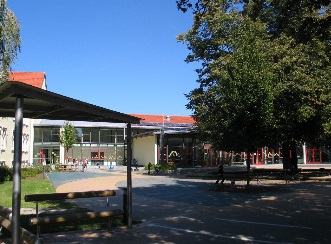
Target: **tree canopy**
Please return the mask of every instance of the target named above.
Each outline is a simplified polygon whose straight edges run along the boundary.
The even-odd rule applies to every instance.
[[[269,45],[264,25],[258,22],[254,22],[239,12],[225,8],[220,8],[218,4],[210,4],[203,14],[197,12],[193,28],[188,33],[178,36],[179,40],[185,42],[193,53],[187,57],[187,62],[202,61],[202,68],[198,70],[200,87],[194,90],[187,96],[190,101],[187,107],[193,110],[200,134],[218,149],[241,150],[246,150],[250,147],[254,148],[265,143],[268,137],[266,131],[272,123],[272,96],[271,81],[273,74],[268,69],[268,65],[271,61],[268,55]]]
[[[20,30],[19,23],[14,14],[11,10],[7,8],[6,4],[6,0],[0,0],[0,84],[6,81],[7,75],[12,63],[17,59],[17,53],[20,49]]]
[[[187,108],[192,109],[201,135],[219,149],[245,150],[265,146],[275,146],[286,145],[295,147],[296,143],[308,141],[316,145],[327,145],[331,134],[330,113],[331,44],[330,39],[331,30],[330,1],[313,1],[303,0],[299,1],[253,0],[248,1],[230,0],[177,0],[178,9],[185,11],[192,10],[194,14],[194,24],[188,32],[178,36],[178,40],[186,44],[191,53],[187,57],[186,62],[200,62],[201,68],[197,70],[199,87],[186,94],[189,101]]]

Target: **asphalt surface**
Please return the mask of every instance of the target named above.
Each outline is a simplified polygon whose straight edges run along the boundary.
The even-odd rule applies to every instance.
[[[277,190],[256,194],[234,193],[215,191],[214,179],[190,179],[182,176],[150,175],[150,176],[133,180],[133,210],[132,214],[134,222],[141,221],[140,225],[135,223],[131,229],[123,228],[113,229],[110,233],[106,230],[49,234],[44,235],[45,243],[331,243],[331,181],[302,182],[292,181],[288,184],[283,183]],[[104,177],[105,174],[76,172],[78,173],[59,173],[59,175],[50,174],[49,178],[55,186],[84,177]],[[86,207],[95,211],[105,210],[106,206],[105,199],[76,199],[71,201],[82,207]],[[111,198],[110,209],[122,208],[123,200],[123,191],[117,190],[117,196]],[[126,180],[116,183],[116,187],[126,187]],[[259,186],[265,185],[262,180]],[[110,177],[114,177],[114,171]]]
[[[79,172],[61,172],[51,173],[47,174],[47,175],[55,189],[61,185],[67,183],[79,180],[91,178],[106,177],[113,177],[117,175],[115,174],[109,174],[102,172],[83,172],[77,171]]]

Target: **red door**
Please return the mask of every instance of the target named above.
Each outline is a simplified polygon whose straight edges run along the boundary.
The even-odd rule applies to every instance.
[[[264,148],[260,148],[256,151],[258,152],[254,155],[256,156],[254,162],[255,163],[259,165],[265,164],[264,163],[265,159],[265,155]]]
[[[321,164],[322,162],[322,157],[320,149],[312,148],[307,148],[306,151],[306,160],[307,164]]]

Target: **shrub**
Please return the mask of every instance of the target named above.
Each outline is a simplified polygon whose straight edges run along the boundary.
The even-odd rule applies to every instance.
[[[38,164],[28,168],[22,168],[21,172],[21,177],[22,179],[31,178],[37,176],[39,174],[43,173],[43,165],[39,164]],[[45,168],[45,172],[51,172],[51,167],[50,165],[46,165]]]
[[[31,167],[21,169],[21,179],[31,178],[35,177],[39,174],[43,173],[43,165],[39,164]],[[9,168],[8,166],[1,166],[0,169],[0,182],[7,181],[12,181],[13,179],[13,168]],[[45,171],[47,172],[51,172],[51,168],[50,165],[46,165],[45,167]]]
[[[34,166],[32,167],[26,168],[22,168],[21,173],[21,178],[24,179],[34,177],[40,173],[42,172],[42,167],[38,166]]]
[[[174,165],[170,165],[165,163],[163,164],[154,164],[156,165],[152,164],[151,166],[151,170],[155,170],[157,168],[160,170],[176,170],[176,166]],[[145,165],[145,170],[148,170],[148,165],[149,164]]]
[[[7,166],[1,166],[0,169],[0,182],[7,181],[11,181],[13,178],[13,172],[12,168],[10,168]]]

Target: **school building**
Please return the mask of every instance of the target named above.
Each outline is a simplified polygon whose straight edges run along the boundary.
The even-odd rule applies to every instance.
[[[68,152],[59,144],[59,135],[65,121],[43,120],[34,125],[33,163],[40,163],[46,160],[46,163],[71,163],[75,160],[81,162],[85,157],[91,165],[96,165],[117,166],[126,165],[127,145],[126,137],[127,137],[126,125],[119,123],[109,123],[93,122],[75,121],[70,123],[75,127],[77,134],[77,141]],[[161,161],[169,163],[172,162],[179,166],[192,166],[201,164],[201,156],[200,152],[201,144],[197,138],[195,133],[190,131],[194,124],[193,119],[189,116],[170,116],[171,121],[161,122],[166,116],[158,115],[148,115],[134,114],[134,116],[142,119],[140,124],[132,124],[132,156],[137,160],[139,165],[144,165],[150,162],[153,164],[161,163]],[[161,148],[163,144],[163,152]],[[163,155],[163,160],[160,156]]]
[[[66,120],[46,120],[24,119],[23,123],[22,148],[22,167],[43,163],[49,164],[60,163],[72,163],[74,159],[81,163],[83,157],[87,159],[90,165],[118,166],[126,165],[127,145],[127,125],[123,123],[89,122],[83,121],[70,121],[77,131],[77,140],[73,147],[67,151],[60,145],[59,138],[60,133]],[[178,167],[216,166],[221,159],[231,163],[243,163],[247,157],[246,153],[226,152],[215,152],[211,146],[200,141],[194,129],[195,124],[192,116],[160,115],[130,114],[141,119],[139,124],[132,124],[132,157],[138,161],[138,165],[165,163],[174,164]],[[13,161],[14,129],[14,118],[0,118],[0,164],[11,166]],[[316,148],[310,148],[306,144],[297,148],[299,163],[306,164],[318,164],[330,162],[330,153]],[[10,72],[9,81],[17,80],[40,89],[47,89],[45,72]],[[265,148],[259,148],[252,156],[252,164],[282,164],[282,154],[281,149]]]

